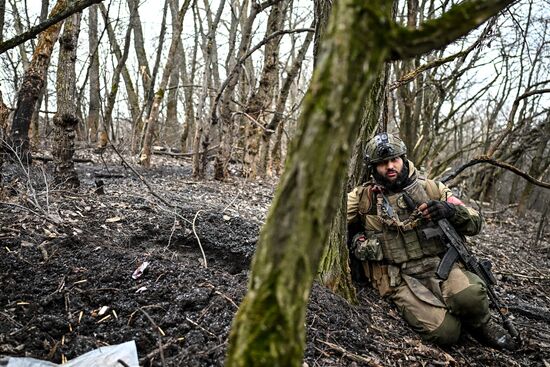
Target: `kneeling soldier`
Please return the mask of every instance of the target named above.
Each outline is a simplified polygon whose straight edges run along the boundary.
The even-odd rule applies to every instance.
[[[353,238],[351,246],[352,255],[360,260],[366,277],[383,297],[389,297],[396,305],[404,318],[424,339],[440,344],[453,344],[458,340],[462,327],[467,328],[472,335],[484,343],[497,348],[515,349],[515,342],[499,324],[491,320],[486,284],[476,275],[465,270],[459,262],[454,264],[445,280],[440,279],[434,275],[446,248],[439,238],[426,239],[422,231],[433,226],[439,220],[446,217],[460,235],[476,235],[481,231],[482,220],[478,212],[467,206],[452,194],[451,190],[443,184],[420,176],[412,163],[406,159],[406,145],[397,137],[382,132],[368,142],[366,159],[374,179],[348,193],[347,218],[350,228],[360,228]],[[419,205],[417,211],[407,205],[411,200]]]

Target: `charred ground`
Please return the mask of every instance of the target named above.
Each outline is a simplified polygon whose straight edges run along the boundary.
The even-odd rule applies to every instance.
[[[141,364],[147,366],[222,366],[231,322],[246,289],[249,264],[273,194],[274,182],[249,182],[238,178],[231,182],[192,181],[189,162],[158,158],[157,169],[140,172],[158,195],[178,209],[168,207],[151,194],[144,183],[119,161],[108,164],[77,164],[82,186],[76,193],[59,190],[49,184],[49,165],[38,163],[27,173],[17,166],[3,166],[0,212],[0,288],[0,355],[33,357],[60,363],[63,358],[71,359],[98,347],[135,339]],[[500,281],[498,293],[514,312],[514,320],[524,339],[524,346],[512,354],[481,346],[466,334],[459,345],[444,349],[423,342],[409,329],[389,303],[379,299],[371,288],[358,286],[360,304],[353,306],[316,283],[313,288],[307,316],[307,343],[304,362],[309,366],[344,366],[353,365],[414,366],[466,365],[471,366],[548,366],[550,362],[550,276],[549,265],[550,247],[548,234],[537,244],[533,244],[538,220],[536,213],[524,218],[517,218],[507,211],[487,216],[483,233],[474,239],[476,254],[491,258]],[[140,278],[132,279],[133,271],[146,260],[150,264]]]

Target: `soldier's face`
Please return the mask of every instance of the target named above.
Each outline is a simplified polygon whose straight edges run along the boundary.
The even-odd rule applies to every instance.
[[[387,160],[381,162],[376,165],[376,170],[379,175],[383,177],[389,182],[395,182],[398,178],[403,168],[403,161],[401,157],[398,157]]]

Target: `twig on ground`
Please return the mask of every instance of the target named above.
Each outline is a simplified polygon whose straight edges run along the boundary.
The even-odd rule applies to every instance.
[[[498,274],[510,276],[521,278],[537,280],[550,280],[550,276],[539,276],[539,277],[531,275],[527,275],[523,274],[510,272],[500,271],[496,271],[493,273]]]
[[[319,342],[328,346],[328,347],[341,353],[346,357],[357,362],[365,363],[369,366],[377,366],[382,367],[381,363],[378,359],[371,357],[363,356],[351,353],[342,347],[338,345],[322,340],[318,340]]]
[[[200,284],[213,289],[215,294],[217,294],[221,296],[227,300],[232,304],[238,309],[239,308],[238,306],[233,300],[223,293],[217,290],[215,286],[212,284],[208,283],[204,283]]]
[[[166,366],[165,359],[163,349],[163,345],[161,339],[161,337],[165,334],[162,330],[155,322],[147,312],[140,307],[139,309],[146,317],[154,327],[159,333],[159,334],[157,338],[159,346],[158,350],[160,355],[162,366]]]
[[[237,193],[233,199],[222,211],[223,214],[230,206],[232,206],[239,196],[240,194],[240,190],[237,190]]]
[[[140,359],[140,364],[142,364],[144,365],[145,360],[149,360],[156,356],[157,354],[161,353],[161,349],[159,348],[156,349],[149,353],[144,357]],[[178,342],[178,338],[173,338],[171,339],[170,339],[163,345],[163,349],[165,349]]]
[[[218,336],[215,334],[206,329],[197,323],[187,317],[185,319],[189,322],[202,330],[212,336],[217,338]]]
[[[193,220],[192,225],[193,232],[198,242],[202,255],[204,264],[203,264],[206,269],[207,267],[207,262],[205,254],[199,237],[197,234],[196,229],[195,223],[198,216],[198,214],[203,210],[200,210],[196,212],[196,213]]]
[[[174,221],[171,230],[171,232],[169,237],[167,246],[164,248],[166,249],[170,246],[172,239],[172,238],[174,234],[176,229],[177,221],[176,216],[174,216]]]
[[[0,204],[10,206],[16,207],[27,211],[34,215],[47,221],[53,224],[58,225],[62,224],[55,218],[54,218],[47,214],[42,214],[31,209],[27,207],[17,204],[5,202],[0,201]]]
[[[499,210],[491,211],[486,211],[482,214],[487,215],[492,215],[501,214],[505,212],[507,210],[511,208],[517,207],[520,204],[514,203],[512,204],[510,204]]]

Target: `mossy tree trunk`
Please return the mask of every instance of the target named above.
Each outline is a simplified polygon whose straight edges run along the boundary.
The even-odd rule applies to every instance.
[[[355,304],[356,300],[355,288],[351,278],[349,251],[347,246],[348,240],[346,215],[347,209],[347,192],[364,181],[366,177],[366,168],[364,161],[365,144],[377,128],[383,125],[384,116],[382,114],[384,110],[388,70],[389,66],[387,64],[380,72],[365,101],[361,113],[361,123],[352,154],[348,167],[348,179],[343,182],[342,198],[336,215],[331,226],[328,244],[324,251],[319,268],[319,278],[321,283],[350,302]],[[389,13],[385,16],[392,17],[392,9],[388,9]]]
[[[364,100],[372,88],[385,60],[403,57],[412,57],[448,43],[466,33],[509,4],[510,0],[477,1],[465,2],[454,8],[437,20],[433,20],[416,30],[408,30],[397,26],[387,16],[391,2],[382,0],[363,1],[355,0],[340,0],[335,6],[318,65],[305,98],[296,136],[292,142],[285,168],[265,224],[262,229],[253,261],[248,293],[241,304],[233,323],[226,362],[226,366],[301,366],[305,340],[305,311],[311,288],[336,210],[342,197],[347,165],[361,122],[361,110]]]
[[[347,245],[346,201],[345,188],[346,184],[345,180],[342,180],[341,199],[338,205],[337,214],[332,221],[328,238],[328,245],[324,247],[324,251],[322,255],[318,271],[319,282],[352,303],[357,303],[356,291],[351,278],[351,274],[349,264],[349,253]],[[314,1],[315,17],[314,63],[314,66],[318,64],[321,47],[321,37],[325,34],[328,24],[330,13],[332,9],[332,2],[320,0]]]

